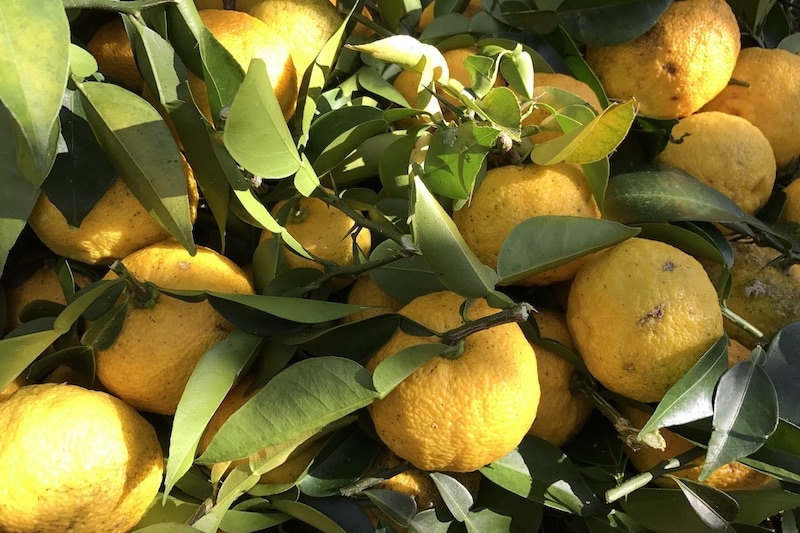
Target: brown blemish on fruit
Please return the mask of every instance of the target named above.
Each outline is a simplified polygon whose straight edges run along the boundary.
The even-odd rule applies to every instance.
[[[664,314],[665,303],[659,303],[658,305],[644,315],[638,319],[637,324],[641,325],[652,319],[655,320],[662,318]]]
[[[671,261],[667,261],[662,267],[662,271],[666,272],[670,272],[674,270],[676,268],[676,264],[675,263]]]
[[[677,69],[676,65],[670,62],[668,62],[664,64],[662,68],[668,75],[673,76],[677,73]]]

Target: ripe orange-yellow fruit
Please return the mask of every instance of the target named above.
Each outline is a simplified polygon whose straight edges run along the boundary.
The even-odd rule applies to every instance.
[[[413,373],[382,399],[371,404],[369,411],[378,435],[391,451],[422,470],[440,470],[456,472],[471,472],[504,456],[519,444],[534,420],[540,396],[535,353],[517,324],[504,324],[471,334],[463,340],[463,352],[455,359],[436,356]],[[454,293],[445,291],[417,297],[398,312],[438,333],[443,333],[464,324],[459,308],[466,299]],[[411,346],[439,341],[439,337],[416,337],[399,330],[368,362],[367,369],[373,372],[378,364],[398,351]],[[476,300],[465,312],[470,321],[495,313],[483,300]]]
[[[299,77],[301,78],[329,39],[341,26],[343,19],[334,5],[328,0],[263,0],[252,7],[249,14],[263,22],[289,47]]]
[[[797,223],[800,223],[800,180],[794,179],[789,185],[784,188],[784,192],[786,196],[786,201],[781,215],[784,220]]]
[[[201,19],[207,28],[246,72],[252,59],[257,58],[265,61],[268,77],[285,119],[291,117],[296,107],[299,83],[296,69],[288,46],[282,38],[258,19],[248,14],[238,11],[215,9],[206,9],[199,12]],[[192,95],[202,113],[211,121],[211,111],[205,82],[193,74],[189,74],[189,85]]]
[[[639,113],[644,116],[661,119],[677,118],[687,116],[699,109],[726,87],[733,71],[740,48],[740,33],[735,14],[724,0],[685,0],[672,3],[651,29],[632,41],[612,46],[588,46],[586,54],[586,61],[599,78],[610,98],[624,100],[635,98],[639,105]]]
[[[544,87],[554,87],[568,91],[576,95],[585,101],[597,112],[602,111],[602,106],[596,94],[589,85],[571,76],[560,73],[553,73],[537,72],[534,76],[534,99],[541,93],[540,89]],[[528,140],[535,144],[545,142],[563,134],[562,130],[553,123],[552,115],[544,109],[538,107],[520,122],[523,127],[527,126],[540,125],[543,129],[536,134],[528,136]]]
[[[120,16],[115,18],[101,26],[87,43],[87,49],[94,57],[98,64],[99,71],[107,77],[120,82],[133,92],[140,94],[144,85],[144,81],[138,69],[125,27]]]
[[[800,56],[783,49],[768,49],[753,47],[743,49],[739,55],[731,77],[737,82],[729,84],[714,98],[704,106],[703,110],[719,111],[743,117],[760,129],[771,144],[778,168],[783,168],[800,155],[800,90]]]
[[[344,322],[353,322],[380,315],[395,312],[402,307],[402,303],[387,293],[382,290],[378,286],[369,275],[365,275],[358,278],[351,287],[348,293],[347,299],[347,303],[356,305],[373,306],[374,308],[359,312],[348,316],[343,319]]]
[[[702,266],[697,260],[677,248],[662,242],[638,238],[632,238],[593,256],[579,271],[572,283],[568,297],[567,312],[568,325],[575,345],[592,375],[609,390],[643,402],[658,402],[670,387],[676,383],[723,334],[723,320],[715,288]]]
[[[71,385],[44,384],[23,387],[0,405],[0,423],[4,429],[0,437],[0,530],[8,532],[127,532],[136,525],[156,496],[161,483],[164,464],[161,448],[154,428],[131,407],[111,395]]]
[[[562,446],[578,434],[592,413],[593,405],[583,397],[577,396],[571,391],[571,380],[576,370],[573,365],[558,355],[540,346],[535,347],[541,392],[541,397],[536,417],[528,433],[541,438],[557,446]],[[562,313],[542,308],[534,315],[541,337],[558,341],[566,347],[572,350],[572,342],[565,317]]]
[[[97,377],[108,390],[138,409],[166,415],[174,413],[187,382],[199,359],[210,346],[225,338],[234,327],[206,301],[187,302],[161,293],[151,308],[136,306],[135,296],[131,302],[119,335],[111,346],[96,353]],[[140,282],[150,282],[165,289],[186,290],[205,290],[225,293],[252,294],[253,289],[245,273],[229,259],[208,248],[198,247],[196,255],[192,256],[179,243],[172,241],[162,241],[133,253],[121,261],[127,269]],[[117,276],[110,271],[106,280]]]
[[[72,228],[58,208],[42,193],[28,219],[29,225],[44,244],[57,255],[91,264],[109,264],[128,255],[141,248],[168,238],[170,233],[150,215],[121,178],[117,178],[92,208],[77,228]],[[195,221],[199,197],[198,188],[192,171],[186,160],[182,159],[187,182],[187,194],[190,220]]]
[[[494,168],[488,171],[467,205],[453,213],[453,219],[467,244],[480,260],[493,268],[497,267],[498,256],[505,239],[516,225],[533,217],[545,215],[569,215],[599,219],[601,214],[585,177],[579,166],[564,164],[541,166],[531,163],[522,165],[512,165]],[[516,281],[520,285],[546,285],[554,282],[572,278],[588,257],[584,257],[539,274]]]
[[[719,467],[702,483],[720,490],[750,490],[759,489],[778,484],[776,479],[753,469],[739,462],[732,462]],[[664,428],[659,430],[666,443],[666,447],[663,451],[645,445],[635,451],[626,446],[622,449],[635,469],[640,472],[648,471],[667,459],[673,458],[694,448],[693,444],[672,431]],[[627,405],[619,405],[618,409],[622,415],[629,419],[634,427],[642,428],[646,423],[649,417],[646,413]],[[702,468],[705,455],[691,462],[686,468],[669,472],[679,477],[698,481]],[[676,483],[671,479],[664,477],[658,477],[654,481],[657,485],[668,488],[676,488]]]
[[[6,290],[7,318],[8,328],[12,329],[22,324],[20,315],[27,305],[37,300],[44,300],[62,304],[66,304],[65,296],[56,271],[52,265],[45,263],[29,277],[19,285],[9,286]],[[73,272],[74,281],[78,288],[88,285],[91,281],[88,277],[78,272]]]
[[[776,174],[776,164],[770,143],[758,128],[743,118],[720,112],[709,111],[696,113],[682,119],[670,130],[672,140],[656,158],[658,162],[683,170],[727,196],[747,212],[754,213],[766,203],[771,194]]]

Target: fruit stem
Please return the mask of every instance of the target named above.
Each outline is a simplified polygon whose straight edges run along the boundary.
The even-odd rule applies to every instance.
[[[153,308],[158,298],[158,292],[155,286],[150,283],[143,283],[137,279],[130,272],[118,259],[110,265],[110,269],[120,277],[124,279],[128,291],[134,295],[133,301],[135,306],[139,308]]]
[[[588,399],[606,418],[610,420],[625,445],[635,451],[640,450],[643,446],[661,450],[665,449],[666,443],[658,430],[650,432],[639,438],[640,428],[637,428],[625,417],[607,400],[598,392],[594,380],[576,371],[571,378],[570,388],[574,395],[582,395]]]
[[[414,467],[409,462],[404,462],[398,465],[378,472],[374,476],[366,477],[351,485],[339,489],[339,495],[347,497],[351,497],[379,484],[384,482],[401,473]]]
[[[754,337],[759,344],[763,343],[767,340],[765,335],[759,329],[731,310],[726,305],[722,305],[721,309],[723,316],[729,320],[735,325],[749,334]]]
[[[694,448],[674,458],[669,459],[660,463],[655,467],[647,471],[634,476],[617,486],[606,491],[605,496],[606,502],[610,504],[628,495],[636,490],[645,486],[651,481],[681,467],[702,456],[704,452],[701,448]]]
[[[440,335],[442,343],[453,346],[471,334],[510,322],[524,322],[528,320],[530,313],[535,311],[533,306],[525,302],[521,302],[511,307],[502,310],[498,312],[467,323],[463,325],[448,331]]]
[[[140,16],[142,10],[152,7],[168,4],[175,3],[175,0],[130,0],[125,2],[121,2],[117,0],[62,0],[64,9],[89,9],[106,10],[136,16]]]

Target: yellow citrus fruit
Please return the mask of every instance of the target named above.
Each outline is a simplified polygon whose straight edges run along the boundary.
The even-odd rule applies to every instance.
[[[3,430],[0,440],[0,530],[10,532],[126,532],[136,525],[156,496],[161,483],[163,468],[162,451],[154,428],[131,407],[111,395],[70,385],[43,384],[23,387],[0,405],[0,420]]]
[[[402,307],[402,303],[387,293],[381,290],[368,274],[358,278],[349,290],[347,298],[347,303],[356,305],[373,306],[374,308],[356,313],[348,316],[343,319],[344,322],[353,322],[384,314],[396,312]]]
[[[534,74],[534,99],[540,93],[539,89],[543,87],[554,87],[568,91],[576,95],[585,101],[596,111],[602,110],[602,106],[596,94],[589,85],[571,76],[560,73],[538,73]],[[542,124],[546,120],[550,121],[551,114],[544,109],[536,108],[520,122],[523,127]],[[563,134],[560,129],[545,129],[527,138],[534,144],[545,142]]]
[[[657,402],[723,334],[723,320],[715,288],[702,266],[696,259],[669,244],[640,238],[632,238],[593,256],[576,275],[569,292],[567,310],[568,325],[578,351],[592,375],[609,390],[643,402]]]
[[[136,307],[132,301],[119,335],[110,348],[96,352],[97,377],[107,389],[138,409],[168,415],[174,413],[187,382],[198,360],[210,346],[226,337],[234,327],[206,302],[187,302],[161,294],[152,308]],[[227,258],[208,248],[198,247],[196,255],[192,256],[179,243],[172,241],[163,241],[135,252],[121,261],[125,267],[139,282],[150,282],[165,289],[186,290],[206,290],[226,293],[253,294],[253,289],[247,277],[238,266]],[[117,276],[111,271],[105,279],[112,279]]]
[[[731,462],[720,467],[711,474],[703,483],[720,490],[751,490],[764,488],[771,485],[777,485],[775,478],[757,471],[739,462]],[[664,451],[645,446],[635,451],[626,446],[622,449],[636,470],[642,472],[650,470],[663,461],[677,456],[694,448],[693,444],[672,431],[664,428],[659,430],[666,443]],[[642,428],[649,418],[646,413],[627,405],[618,405],[621,414],[630,420],[634,427]],[[705,455],[691,462],[686,468],[670,472],[679,477],[697,481],[701,472]],[[657,485],[668,488],[676,487],[675,482],[667,477],[658,477],[654,481]]]
[[[44,264],[29,277],[18,285],[8,287],[6,291],[7,313],[7,319],[9,330],[21,325],[20,314],[27,305],[37,300],[44,300],[62,304],[66,304],[65,295],[55,270],[51,264]],[[91,281],[87,276],[73,271],[73,276],[77,289],[88,285]]]
[[[800,223],[800,180],[796,179],[783,189],[786,196],[786,201],[781,215],[783,219],[791,222]]]
[[[207,28],[246,72],[253,58],[261,59],[265,62],[268,77],[285,119],[291,117],[295,110],[298,96],[298,76],[288,45],[279,35],[259,20],[249,14],[238,11],[214,9],[207,9],[199,11],[200,17]],[[189,74],[189,85],[192,95],[204,116],[211,121],[211,112],[205,82],[193,74]]]
[[[248,375],[233,386],[217,409],[207,425],[198,445],[198,454],[202,453],[208,446],[221,427],[228,418],[241,407],[259,390],[257,389],[250,391],[253,376]],[[324,443],[324,440],[316,440],[306,444],[302,445],[289,455],[284,463],[260,476],[260,484],[286,484],[295,482],[316,456]],[[242,464],[247,464],[248,458],[231,462],[227,469],[229,471]]]
[[[541,393],[541,397],[536,417],[528,433],[546,440],[557,446],[563,446],[580,431],[592,413],[593,405],[584,398],[574,395],[570,389],[572,377],[576,370],[573,365],[558,355],[540,346],[535,346]],[[555,340],[572,350],[572,342],[565,317],[562,313],[547,309],[539,309],[534,317],[539,329],[541,337]]]
[[[493,268],[497,268],[497,261],[502,244],[513,228],[518,224],[533,217],[545,215],[567,215],[599,219],[601,214],[586,179],[579,166],[564,164],[542,166],[531,164],[498,167],[488,171],[467,205],[453,213],[453,219],[468,245],[481,261]],[[572,278],[583,263],[587,260],[588,256],[539,274],[517,281],[518,285],[546,285],[554,282]]]
[[[341,26],[343,19],[334,5],[328,0],[262,0],[248,12],[263,22],[289,47],[298,75],[301,79],[304,74],[328,40]]]
[[[349,234],[354,225],[354,220],[340,210],[317,198],[304,197],[299,199],[286,220],[285,227],[292,236],[313,256],[342,266],[353,265],[355,261],[353,250],[353,242]],[[294,253],[287,248],[284,255],[291,268],[312,268],[323,271],[323,266],[317,262]],[[361,229],[356,238],[356,242],[365,255],[369,252],[371,245],[371,235],[368,229]],[[273,206],[272,213],[276,216],[286,202],[282,201]],[[260,241],[275,238],[271,232],[263,230]]]
[[[420,30],[424,29],[434,20],[435,16],[434,10],[435,8],[435,1],[431,2],[422,10],[418,24]],[[485,11],[481,0],[469,0],[462,13],[466,18],[470,19],[479,13]]]
[[[652,28],[634,40],[614,46],[588,46],[585,58],[600,80],[610,98],[625,100],[635,98],[639,105],[639,113],[651,118],[668,119],[686,116],[698,110],[725,88],[731,76],[740,48],[740,33],[735,15],[725,0],[687,0],[672,3]]]
[[[94,57],[98,64],[99,71],[107,77],[120,82],[133,92],[140,93],[144,85],[144,81],[138,69],[130,43],[121,18],[117,17],[101,26],[87,43],[87,49]]]
[[[714,111],[696,113],[682,119],[671,130],[672,140],[656,158],[658,162],[683,170],[726,195],[747,212],[754,213],[766,203],[771,194],[776,174],[776,164],[770,143],[757,127],[741,117]]]
[[[740,116],[748,120],[761,130],[771,144],[778,168],[782,168],[800,155],[800,57],[793,53],[780,49],[766,49],[753,47],[743,49],[740,53],[731,77],[738,82],[729,84],[714,98],[704,106],[703,110],[719,111]]]
[[[463,342],[463,352],[458,358],[435,357],[412,374],[382,399],[372,403],[369,410],[379,437],[394,453],[422,470],[440,470],[456,472],[470,472],[502,457],[518,445],[529,429],[536,414],[540,396],[535,353],[517,324],[505,324],[469,335]],[[466,299],[454,293],[444,291],[417,297],[398,312],[436,332],[443,333],[464,324],[459,308]],[[373,372],[378,364],[396,352],[410,346],[439,341],[438,337],[416,337],[399,330],[368,362],[367,369]],[[470,321],[495,313],[482,299],[471,304],[466,314]]]
[[[109,264],[141,248],[169,237],[170,233],[152,217],[121,178],[117,178],[91,209],[78,228],[72,228],[58,208],[42,193],[28,219],[28,223],[39,238],[48,248],[58,255],[90,264]],[[190,220],[195,221],[199,196],[193,173],[186,160],[182,158],[186,175]]]

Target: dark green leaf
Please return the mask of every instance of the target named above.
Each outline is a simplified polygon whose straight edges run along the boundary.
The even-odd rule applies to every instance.
[[[558,8],[558,21],[573,38],[586,44],[604,46],[613,46],[632,40],[649,30],[660,16],[671,5],[671,0],[565,0]]]
[[[446,505],[448,509],[457,521],[462,522],[469,520],[470,510],[474,503],[473,497],[468,489],[452,476],[439,472],[431,472],[429,474]]]
[[[197,533],[199,530],[179,522],[163,522],[165,523],[152,524],[136,530],[137,532],[146,533]]]
[[[306,324],[312,324],[336,320],[365,309],[367,307],[330,301],[310,300],[288,297],[223,293],[209,292],[209,301],[214,304],[215,299],[220,299],[238,303],[284,319]]]
[[[470,297],[482,297],[492,291],[497,280],[497,275],[491,268],[481,263],[465,242],[454,223],[435,198],[427,189],[419,177],[414,177],[414,212],[412,221],[415,245],[422,253],[431,269],[447,288],[462,295]]]
[[[334,433],[326,442],[310,466],[307,475],[300,480],[298,487],[303,494],[315,497],[323,497],[337,495],[340,488],[353,484],[366,472],[380,450],[380,443],[355,424]]]
[[[645,488],[641,488],[628,495],[622,502],[623,509],[637,521],[640,526],[655,533],[713,533],[720,530],[710,528],[702,521],[681,491]]]
[[[509,234],[502,245],[498,258],[498,274],[500,278],[500,284],[506,285],[567,263],[582,256],[621,242],[638,234],[639,230],[611,221],[582,217],[547,215],[530,218],[516,225]]]
[[[113,345],[119,334],[122,328],[129,309],[129,297],[117,302],[112,309],[91,324],[81,337],[81,344],[92,348],[96,350],[104,350]]]
[[[609,158],[607,157],[594,162],[581,165],[582,170],[590,186],[593,195],[597,204],[603,213],[606,191],[610,174],[610,167]]]
[[[290,520],[292,518],[284,513],[274,512],[266,512],[244,511],[229,509],[223,516],[220,526],[220,530],[229,533],[248,533],[266,530],[273,528]]]
[[[284,513],[312,526],[322,533],[348,533],[323,513],[303,503],[284,499],[275,501],[272,505],[275,509]]]
[[[32,363],[26,373],[30,381],[39,381],[43,379],[54,370],[60,366],[66,366],[78,372],[81,376],[90,377],[90,383],[94,381],[95,368],[94,359],[94,352],[90,347],[80,346],[72,346],[44,355]]]
[[[453,347],[440,343],[424,343],[407,347],[392,355],[377,365],[373,373],[373,382],[381,398],[389,393],[406,378],[433,358],[447,352]]]
[[[779,418],[777,428],[760,449],[741,461],[746,464],[796,483],[800,483],[800,427]]]
[[[380,512],[385,514],[400,525],[407,525],[409,520],[417,511],[416,503],[413,497],[409,495],[390,490],[382,489],[370,489],[362,492],[377,508]]]
[[[155,219],[190,252],[194,253],[195,247],[192,235],[192,222],[190,218],[187,181],[179,150],[167,126],[157,111],[142,98],[118,86],[96,82],[84,82],[79,87],[87,119],[104,150],[136,197]]]
[[[654,412],[639,433],[640,437],[657,429],[686,423],[712,416],[713,412],[713,398],[716,385],[720,378],[727,369],[727,353],[728,337],[724,334],[697,362],[678,382],[669,389]]]
[[[256,58],[251,63],[249,69],[234,98],[226,122],[223,137],[225,146],[236,161],[253,174],[268,179],[283,178],[296,172],[300,166],[300,158],[269,79],[264,61]]]
[[[188,100],[188,90],[183,82],[187,77],[186,69],[177,57],[174,48],[163,37],[131,15],[123,15],[123,20],[132,45],[139,69],[147,87],[160,103],[169,109],[177,100]]]
[[[710,440],[706,459],[700,479],[704,479],[720,466],[748,455],[758,450],[776,429],[778,422],[778,404],[775,389],[769,377],[762,367],[756,365],[751,361],[744,361],[735,365],[726,372],[719,381],[714,400],[713,430]]]
[[[783,328],[774,336],[767,349],[767,355],[764,370],[773,382],[778,398],[779,416],[784,419],[795,424],[800,424],[800,389],[796,386],[800,379],[800,322],[795,322]]]
[[[447,289],[432,270],[423,256],[412,256],[394,261],[390,263],[371,270],[370,275],[379,288],[404,304],[421,295]],[[386,240],[373,250],[370,255],[371,261],[391,255],[399,249],[399,244]]]
[[[318,356],[338,355],[360,362],[364,362],[380,348],[394,333],[399,325],[399,316],[387,314],[368,318],[364,320],[336,325],[318,332],[316,329],[304,331],[295,337],[282,340],[287,344],[295,342],[302,343],[303,350],[313,355]]]
[[[720,233],[714,226],[707,227],[687,222],[682,223],[649,223],[637,224],[642,230],[641,237],[668,243],[680,249],[696,258],[706,258],[723,265],[727,264],[732,265],[732,252],[730,245],[722,236],[721,242],[713,238]],[[708,230],[714,231],[715,235],[709,235]],[[725,246],[721,250],[719,245]]]
[[[738,512],[738,505],[735,499],[719,490],[687,479],[673,478],[695,512],[705,524],[715,530],[731,533],[735,532],[730,523],[735,517]]]
[[[8,111],[16,126],[17,166],[31,183],[38,188],[49,173],[55,157],[59,126],[58,116],[69,73],[69,56],[70,34],[69,23],[60,0],[44,0],[33,3],[23,0],[6,0],[0,4],[0,25],[3,29],[0,50],[0,101]]]
[[[288,367],[276,376],[225,422],[198,461],[203,464],[207,464],[246,457],[262,449],[282,443],[335,421],[354,411],[371,403],[378,396],[372,387],[370,375],[363,367],[345,358],[324,357],[301,361]],[[275,409],[275,405],[281,405],[282,409]]]
[[[606,216],[623,223],[690,221],[725,222],[741,222],[745,217],[744,212],[726,196],[691,176],[679,171],[671,170],[642,171],[618,175],[610,180],[604,205]]]
[[[310,126],[308,142],[305,153],[313,163],[314,169],[320,174],[325,173],[339,163],[363,142],[370,138],[386,131],[387,126],[383,110],[371,106],[361,105],[341,108],[327,113],[315,120]]]
[[[381,182],[386,194],[391,197],[399,197],[406,198],[409,185],[409,165],[410,155],[415,146],[416,138],[410,135],[405,135],[398,138],[387,147],[380,160],[379,165],[379,175]]]

